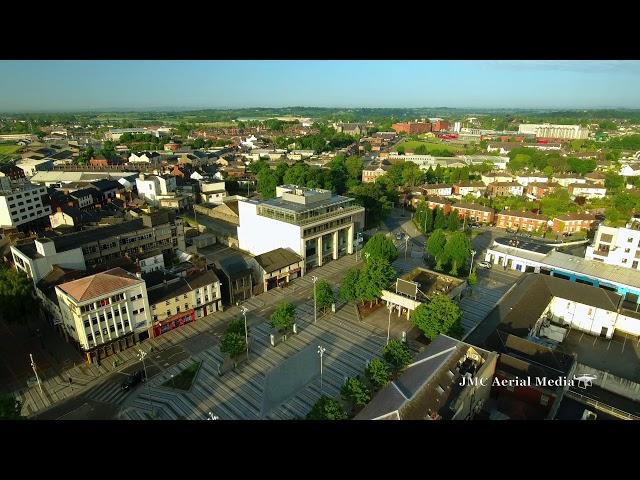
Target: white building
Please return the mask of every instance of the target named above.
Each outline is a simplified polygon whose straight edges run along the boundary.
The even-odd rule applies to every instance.
[[[569,194],[573,197],[579,197],[579,196],[591,199],[594,198],[605,198],[607,190],[604,186],[597,184],[588,182],[590,183],[576,183],[568,185],[568,190]]]
[[[159,196],[165,196],[171,192],[175,192],[176,188],[176,177],[169,175],[147,175],[141,173],[136,180],[136,185],[139,197],[144,199],[155,205],[159,200]]]
[[[343,255],[352,253],[355,233],[362,230],[364,226],[364,208],[355,204],[354,199],[338,195],[334,195],[328,190],[312,189],[294,186],[278,186],[275,199],[260,202],[252,200],[238,201],[239,225],[237,229],[239,248],[257,255],[281,248],[289,248],[305,259],[305,269],[314,266],[320,266],[330,258],[336,259]]]
[[[27,178],[31,178],[39,171],[51,171],[53,168],[53,161],[50,159],[34,159],[28,158],[26,159],[19,160],[16,162],[16,166],[23,170]]]
[[[42,218],[48,217],[51,213],[51,207],[46,202],[48,197],[46,187],[31,184],[11,185],[6,178],[0,185],[0,227],[17,227]]]
[[[542,174],[530,173],[521,174],[516,176],[516,181],[522,185],[526,186],[530,183],[547,183],[549,178]]]
[[[140,152],[136,153],[132,152],[128,159],[128,163],[150,163],[155,160],[157,160],[162,156],[157,152],[151,152],[145,151],[147,152]]]
[[[113,351],[122,350],[149,336],[148,332],[151,326],[149,306],[145,281],[120,268],[115,268],[107,271],[62,284],[56,287],[56,293],[61,312],[63,329],[67,335],[77,342],[84,352],[88,362],[98,361],[104,356],[108,355],[106,346]]]
[[[547,138],[570,139],[585,139],[589,138],[589,129],[576,125],[535,124],[519,124],[519,133],[536,135],[536,137]]]
[[[573,184],[580,183],[585,183],[588,181],[584,177],[577,174],[557,174],[553,176],[553,181],[557,183],[566,188]]]
[[[201,198],[204,203],[221,204],[223,203],[225,198],[227,197],[226,186],[225,182],[200,182],[201,190]]]
[[[105,138],[108,140],[118,141],[123,134],[128,133],[135,135],[138,134],[145,134],[150,133],[146,129],[142,128],[131,128],[127,129],[111,129],[105,134]]]
[[[585,254],[585,259],[599,261],[611,265],[640,270],[640,220],[633,219],[627,226],[617,228],[600,225],[595,235],[593,244],[587,247]]]
[[[485,185],[489,185],[490,183],[503,182],[510,182],[514,181],[514,177],[508,173],[491,172],[485,173],[481,175],[481,180]]]

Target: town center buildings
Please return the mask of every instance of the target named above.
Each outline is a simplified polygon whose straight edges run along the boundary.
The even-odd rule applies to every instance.
[[[328,190],[304,188],[293,185],[277,186],[276,198],[264,201],[245,200],[238,202],[239,224],[237,229],[239,248],[247,251],[254,255],[259,255],[280,248],[289,248],[304,258],[305,268],[320,266],[325,262],[353,252],[353,243],[356,232],[361,231],[364,225],[364,207],[357,205],[354,199],[338,195],[334,195]]]

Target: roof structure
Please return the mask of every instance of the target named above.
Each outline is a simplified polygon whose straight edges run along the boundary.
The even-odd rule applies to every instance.
[[[131,274],[123,269],[118,267],[107,271],[76,280],[59,285],[58,287],[79,303],[85,302],[94,298],[106,295],[112,292],[136,285],[144,281]]]
[[[302,261],[302,257],[294,252],[290,249],[280,248],[256,256],[255,259],[266,273],[271,273],[273,272]]]

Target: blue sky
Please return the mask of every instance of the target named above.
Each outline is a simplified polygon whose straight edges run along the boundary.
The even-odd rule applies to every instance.
[[[0,61],[0,111],[32,111],[102,109],[278,107],[285,106],[357,107],[556,108],[602,108],[611,107],[640,108],[640,61],[478,61],[270,61]]]

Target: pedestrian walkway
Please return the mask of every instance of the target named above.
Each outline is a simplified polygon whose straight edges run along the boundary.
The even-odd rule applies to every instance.
[[[202,318],[192,323],[170,331],[158,337],[149,339],[137,346],[114,354],[99,365],[76,365],[42,381],[42,394],[37,385],[27,388],[14,391],[14,396],[23,403],[22,415],[29,416],[48,408],[63,400],[80,395],[89,394],[89,389],[94,387],[107,376],[138,361],[138,348],[148,352],[153,348],[156,352],[171,347],[197,335],[222,328],[229,320],[242,316],[238,306],[232,306],[222,311]],[[315,268],[303,277],[293,280],[290,286],[283,289],[274,289],[252,298],[243,303],[250,313],[275,306],[285,300],[296,302],[296,297],[308,291],[311,298],[313,285],[311,276],[314,275],[321,279],[328,279],[332,283],[332,278],[340,275],[348,269],[358,265],[353,254],[328,263],[321,267]]]

